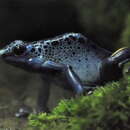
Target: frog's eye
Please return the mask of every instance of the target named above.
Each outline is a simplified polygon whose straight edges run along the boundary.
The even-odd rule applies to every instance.
[[[15,55],[21,55],[26,51],[26,47],[23,45],[19,45],[21,46],[17,46],[13,48],[13,53],[14,51]]]

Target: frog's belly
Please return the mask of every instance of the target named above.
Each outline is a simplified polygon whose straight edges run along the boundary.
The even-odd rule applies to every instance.
[[[80,63],[79,60],[74,60],[74,61],[72,60],[67,63],[70,65],[71,65],[75,73],[78,75],[82,82],[87,84],[88,83],[94,83],[98,81],[100,77],[100,73],[99,69],[100,71],[100,66],[101,62],[100,59],[93,58],[93,60],[92,58],[90,62],[89,59],[87,63],[85,59],[82,59],[82,60]]]

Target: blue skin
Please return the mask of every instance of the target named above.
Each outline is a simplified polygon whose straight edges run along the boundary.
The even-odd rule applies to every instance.
[[[71,66],[67,64],[59,63],[49,60],[45,60],[44,57],[41,57],[37,55],[33,55],[31,52],[31,51],[34,47],[32,43],[25,44],[25,42],[21,41],[15,41],[11,43],[11,44],[0,51],[0,54],[3,60],[4,60],[8,63],[13,65],[17,67],[20,67],[28,71],[38,72],[42,73],[46,72],[50,72],[52,70],[55,72],[62,72],[63,74],[67,79],[70,85],[72,90],[77,94],[81,94],[83,93],[85,88],[89,89],[89,85],[85,87],[84,86],[81,81],[83,79],[80,79],[78,75],[74,71],[73,66]],[[101,51],[100,56],[104,54],[105,56],[106,54],[105,58],[100,58],[102,62],[101,61],[100,72],[100,79],[97,83],[99,84],[97,85],[103,84],[109,81],[116,80],[117,80],[122,77],[122,71],[123,65],[129,61],[130,61],[130,50],[129,48],[125,48],[123,49],[122,49],[113,55],[110,55],[113,53],[102,50]],[[41,88],[38,100],[38,111],[47,111],[47,110],[46,106],[49,94],[49,87]],[[22,112],[18,112],[20,113],[16,115],[19,117],[21,117],[28,114],[24,110]],[[61,39],[65,37],[66,37],[71,34],[66,34],[61,36]],[[80,34],[74,34],[76,39],[80,37]],[[91,46],[91,44],[90,43],[90,48],[88,47],[91,51],[94,51]],[[91,83],[90,88],[95,88],[91,86],[95,86],[96,85],[92,84]],[[98,63],[96,60],[95,63]],[[81,69],[82,71],[82,68],[78,68]],[[107,72],[107,76],[106,74]]]
[[[41,73],[45,71],[45,70],[49,70],[62,71],[67,78],[70,84],[73,88],[74,91],[78,94],[79,94],[83,93],[83,89],[81,83],[81,82],[78,77],[71,68],[70,66],[58,63],[53,62],[51,61],[47,61],[43,62],[43,59],[38,57],[29,58],[25,58],[27,53],[32,49],[32,45],[28,45],[27,47],[26,45],[26,50],[22,55],[18,57],[12,56],[13,55],[9,53],[11,52],[7,52],[9,51],[5,49],[6,51],[4,52],[3,59],[7,62],[17,67],[21,67],[29,71],[30,69],[30,71],[41,72]]]
[[[70,85],[76,94],[80,94],[83,93],[83,90],[80,79],[78,77],[74,72],[70,66],[58,63],[58,64],[54,62],[50,61],[47,61],[43,62],[43,59],[38,57],[32,57],[27,58],[28,52],[32,49],[32,45],[27,45],[25,50],[27,50],[19,56],[12,54],[13,50],[13,46],[12,48],[8,47],[5,47],[4,52],[1,56],[3,60],[10,64],[12,64],[14,66],[23,68],[28,71],[30,71],[44,73],[44,71],[46,71],[53,70],[57,72],[62,71],[62,72],[67,78]],[[38,99],[38,105],[37,112],[46,111],[47,113],[48,109],[46,106],[49,94],[49,87],[46,87],[46,89],[41,87]],[[24,117],[28,116],[29,113],[30,112],[25,109],[27,108],[20,108],[19,112],[17,113],[16,114],[17,117]],[[12,44],[12,45],[17,46],[17,43],[16,45]],[[22,42],[21,40],[20,42]],[[20,44],[21,46],[21,43]]]

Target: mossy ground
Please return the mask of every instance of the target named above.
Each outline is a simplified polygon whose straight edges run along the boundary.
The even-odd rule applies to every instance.
[[[124,130],[122,129],[129,130],[130,128],[130,114],[129,116],[130,110],[130,76],[126,76],[118,82],[113,82],[109,83],[104,86],[100,87],[94,91],[91,95],[84,95],[74,98],[65,100],[61,100],[57,106],[53,109],[51,113],[47,114],[48,113],[32,114],[29,118],[29,120],[25,119],[18,119],[13,117],[9,117],[1,118],[0,121],[0,128],[3,129],[20,130],[24,129],[25,130],[61,130],[59,129],[66,130],[113,130],[111,129],[118,130]]]
[[[59,129],[66,130],[124,130],[122,129],[129,130],[130,128],[130,81],[130,77],[125,77],[125,78],[119,81],[120,82],[115,82],[109,83],[103,87],[100,87],[96,90],[90,95],[81,96],[76,98],[72,98],[71,100],[62,100],[56,108],[50,113],[49,114],[43,113],[36,115],[31,115],[29,118],[29,125],[33,128],[31,129],[46,130],[61,130]]]

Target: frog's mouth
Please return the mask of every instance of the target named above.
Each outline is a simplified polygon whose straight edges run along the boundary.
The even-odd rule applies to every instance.
[[[41,71],[41,66],[40,66],[42,63],[41,59],[39,58],[40,59],[36,58],[30,58],[23,56],[16,56],[12,55],[5,50],[5,49],[1,49],[3,50],[0,50],[0,58],[6,62],[6,63],[10,63],[9,64],[19,68],[21,68],[28,71],[37,71],[35,72]]]
[[[26,67],[26,61],[27,59],[20,57],[17,58],[17,57],[11,55],[8,51],[9,50],[3,49],[1,50],[0,51],[0,59],[1,59],[10,64],[17,67],[17,66],[22,68]]]

